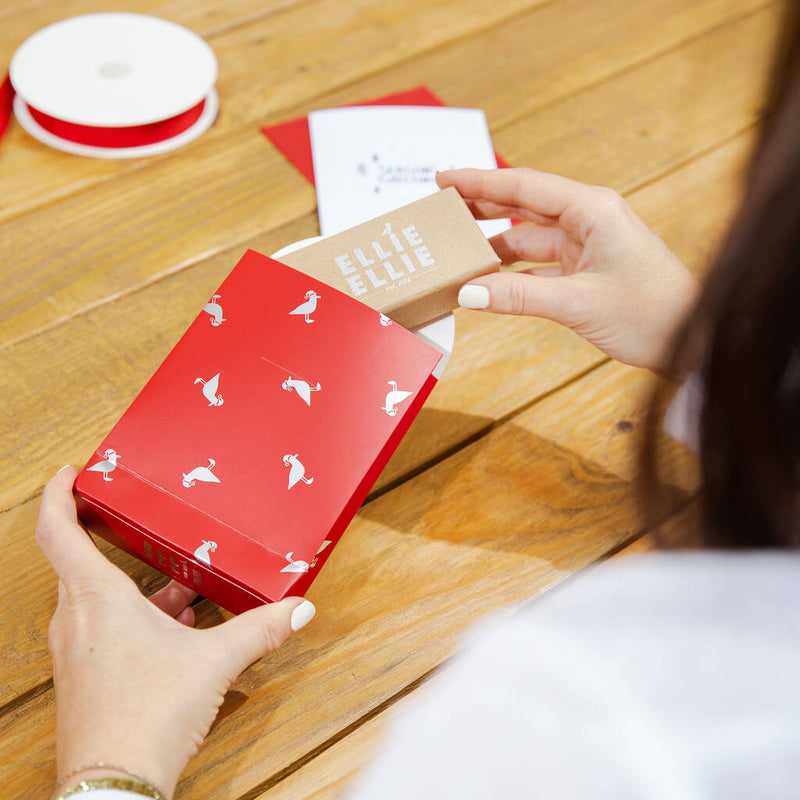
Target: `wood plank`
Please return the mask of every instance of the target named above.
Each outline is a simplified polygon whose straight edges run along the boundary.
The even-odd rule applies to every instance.
[[[301,0],[233,0],[221,6],[208,0],[137,0],[135,13],[150,14],[175,21],[205,36],[211,34],[217,30],[243,24],[259,16],[265,16],[285,7],[298,4]],[[0,4],[0,16],[3,26],[0,36],[0,60],[7,63],[18,43],[45,26],[69,17],[103,11],[132,12],[132,4],[115,0],[99,3],[95,0],[3,0]]]
[[[0,337],[8,343],[102,301],[195,262],[198,258],[255,238],[312,212],[315,202],[314,190],[255,131],[245,127],[227,136],[222,159],[218,142],[209,138],[194,144],[191,154],[144,165],[141,169],[0,225],[0,242],[5,242],[6,290],[0,305]],[[761,72],[766,50],[774,15],[770,9],[711,33],[707,44],[693,43],[580,95],[518,121],[494,135],[499,149],[514,163],[534,165],[627,189],[750,125],[757,114]],[[692,87],[692,94],[714,110],[696,119],[695,103],[686,108],[687,81],[709,88],[707,94]],[[707,73],[730,72],[726,94],[716,94],[714,81],[702,82]],[[753,65],[749,70],[728,69],[736,57]],[[734,107],[719,108],[722,96],[740,98]],[[623,108],[630,109],[622,131],[617,119]],[[653,99],[653,82],[662,88],[659,100]],[[563,125],[563,139],[546,132],[560,129]],[[631,95],[642,105],[630,104]]]
[[[279,652],[251,668],[234,686],[248,700],[219,723],[182,782],[181,796],[236,797],[268,782],[273,774],[321,746],[440,663],[449,654],[463,629],[493,608],[520,601],[557,584],[631,536],[640,523],[629,480],[635,438],[616,427],[621,419],[638,419],[653,381],[647,372],[609,363],[563,390],[547,398],[448,459],[363,507],[309,594],[320,610],[318,619]],[[0,719],[0,749],[10,757],[0,767],[0,778],[15,797],[30,798],[40,794],[52,777],[53,736],[50,700],[38,697]],[[670,461],[691,463],[684,449],[675,443],[666,443]],[[580,451],[588,440],[606,442],[587,459]],[[20,776],[13,755],[24,753],[30,769]],[[679,490],[696,491],[690,468]],[[233,759],[239,764],[235,772],[222,767]],[[594,425],[594,436],[585,437],[586,424]],[[605,401],[612,393],[620,399],[616,406]],[[320,708],[320,714],[305,714],[308,708]]]
[[[652,179],[651,152],[659,153],[661,170],[668,171],[714,147],[753,124],[760,117],[764,94],[764,70],[770,61],[777,20],[772,8],[719,28],[700,39],[530,116],[524,122],[528,137],[518,135],[518,122],[501,130],[494,136],[495,146],[515,164],[524,164],[625,192]]]
[[[572,95],[607,82],[613,76],[667,53],[763,8],[776,15],[778,10],[773,3],[762,0],[648,0],[634,4],[623,0],[605,0],[599,3],[587,3],[582,0],[554,0],[451,47],[440,49],[390,71],[361,80],[356,94],[351,87],[327,92],[324,98],[298,104],[293,115],[322,107],[349,103],[386,92],[387,79],[392,91],[428,81],[435,75],[435,90],[449,105],[468,106],[479,98],[493,131],[507,127],[514,122]],[[759,51],[753,51],[753,61],[760,63]],[[451,68],[457,58],[459,69]],[[770,46],[768,38],[759,44]]]
[[[671,517],[655,531],[647,532],[630,545],[619,552],[615,558],[654,553],[663,550],[691,550],[701,548],[699,533],[701,521],[701,507],[702,499],[699,494],[694,496],[680,511]]]
[[[538,4],[541,0],[439,0],[435,3],[413,0],[389,4],[376,0],[353,0],[345,5],[338,0],[319,0],[275,5],[275,12],[252,16],[248,24],[223,26],[220,33],[206,35],[219,60],[218,92],[222,109],[212,129],[203,136],[205,143],[216,141],[217,158],[228,149],[219,141],[228,131],[249,132],[264,156],[267,147],[253,122],[292,103],[383,69],[487,28]],[[130,161],[107,161],[64,155],[40,145],[15,125],[3,141],[8,183],[3,206],[6,217],[106,178],[119,177],[156,165],[169,171],[174,163],[195,158],[196,143],[171,154]],[[95,9],[105,10],[104,4],[91,0]],[[25,17],[25,31],[31,30]]]
[[[402,711],[409,702],[413,702],[413,696],[401,699],[387,711],[370,720],[278,783],[258,795],[255,800],[336,800],[347,795],[348,788],[357,782],[359,772],[366,767],[381,748],[386,731],[391,728],[391,716]]]
[[[305,761],[293,772],[258,795],[255,800],[336,800],[347,795],[347,790],[357,783],[360,771],[366,768],[380,750],[391,727],[393,718],[404,713],[409,704],[415,702],[415,692],[399,698],[383,711],[365,722],[339,741]],[[607,561],[599,563],[589,569],[603,569],[604,563],[614,563],[618,558],[655,553],[665,546],[685,548],[697,546],[691,532],[699,510],[699,501],[696,497],[682,510],[660,527],[659,534],[646,533]],[[435,680],[447,670],[447,661],[432,674]]]
[[[271,0],[266,3],[262,0],[230,0],[223,5],[209,0],[136,0],[135,13],[148,14],[164,18],[185,26],[202,36],[208,37],[303,3],[305,0]],[[48,25],[70,17],[97,12],[132,12],[132,4],[123,0],[48,0],[36,2],[20,2],[14,0],[0,4],[0,65],[7,65],[19,45],[31,35]]]

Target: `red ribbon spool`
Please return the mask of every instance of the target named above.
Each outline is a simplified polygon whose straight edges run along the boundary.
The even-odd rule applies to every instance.
[[[124,148],[144,146],[165,141],[174,137],[192,127],[202,114],[206,103],[205,99],[188,110],[166,120],[140,125],[125,127],[100,127],[77,124],[58,119],[42,112],[27,104],[26,105],[33,119],[45,130],[62,139],[85,145],[104,148]]]

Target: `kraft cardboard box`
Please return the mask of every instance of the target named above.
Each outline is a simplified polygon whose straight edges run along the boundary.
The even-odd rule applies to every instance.
[[[365,303],[407,328],[414,328],[450,313],[456,307],[459,287],[472,278],[499,269],[500,261],[457,191],[451,187],[284,256],[284,262]]]
[[[74,484],[81,518],[88,528],[234,613],[307,590],[436,382],[432,372],[441,355],[385,316],[314,278],[257,253],[248,250],[94,454]]]

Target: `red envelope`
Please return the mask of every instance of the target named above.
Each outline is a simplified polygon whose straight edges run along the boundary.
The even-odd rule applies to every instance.
[[[254,251],[247,252],[100,446],[74,483],[81,517],[92,530],[234,613],[287,596],[305,593],[437,381],[431,374],[441,355],[399,325],[388,323],[378,312],[324,284]]]
[[[287,122],[261,128],[262,131],[311,183],[315,184],[308,118],[303,117]],[[356,104],[357,106],[378,105],[442,106],[446,105],[426,86],[420,86],[412,89]],[[509,165],[496,153],[498,166],[506,169]]]

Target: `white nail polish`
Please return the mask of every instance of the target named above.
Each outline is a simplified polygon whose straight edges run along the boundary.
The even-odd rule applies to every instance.
[[[306,600],[293,610],[291,616],[291,627],[294,632],[298,631],[310,622],[316,614],[316,608],[311,602]]]
[[[71,466],[70,464],[66,464],[59,469],[56,474],[58,474],[65,469],[69,468]]]
[[[461,307],[469,309],[484,309],[488,307],[490,302],[490,294],[488,288],[484,286],[468,284],[461,287],[458,296],[458,302]]]

